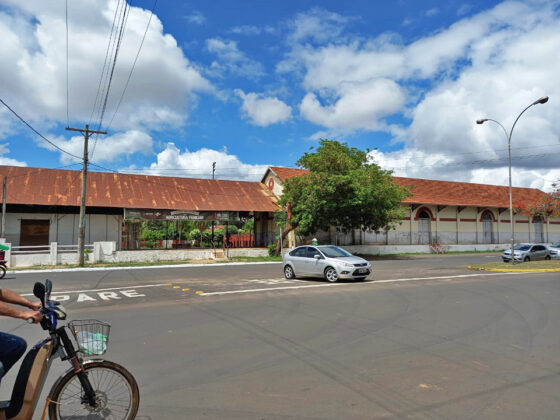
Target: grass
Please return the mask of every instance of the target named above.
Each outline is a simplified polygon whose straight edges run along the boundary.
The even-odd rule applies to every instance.
[[[484,270],[494,269],[507,270],[509,269],[514,270],[525,269],[529,270],[534,269],[560,269],[560,260],[551,260],[547,261],[533,261],[518,263],[512,265],[511,263],[497,262],[475,265],[469,267],[473,269]]]
[[[452,251],[444,254],[426,253],[410,253],[388,254],[355,254],[358,256],[363,258],[367,260],[384,259],[408,259],[405,257],[416,256],[425,256],[444,255],[467,254],[494,254],[499,255],[504,251]]]

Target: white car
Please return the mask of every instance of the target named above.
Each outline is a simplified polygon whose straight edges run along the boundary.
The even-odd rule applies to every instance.
[[[549,249],[545,246],[540,244],[531,244],[523,243],[521,244],[516,244],[514,247],[514,261],[521,261],[525,262],[537,260],[551,260],[551,253]],[[502,255],[502,259],[505,263],[511,261],[511,249],[506,249]]]
[[[343,249],[332,245],[311,246],[307,245],[298,247],[283,256],[283,266],[284,274],[287,279],[293,279],[297,276],[304,277],[321,277],[330,282],[335,282],[339,279],[349,279],[364,280],[371,272],[371,264],[363,258],[355,256]]]
[[[550,255],[552,259],[560,259],[560,241],[555,243],[554,243],[548,247],[550,251]]]

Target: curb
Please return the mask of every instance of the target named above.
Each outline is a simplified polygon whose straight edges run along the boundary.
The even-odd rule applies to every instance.
[[[487,268],[482,268],[478,267],[468,266],[469,271],[470,270],[486,271],[495,272],[560,272],[560,268],[542,269],[515,269]]]
[[[94,267],[72,268],[62,268],[26,270],[8,270],[6,274],[22,274],[45,273],[54,272],[58,273],[71,272],[94,271],[108,271],[131,270],[149,269],[170,268],[206,267],[208,266],[215,267],[225,267],[235,265],[246,265],[269,264],[279,264],[283,261],[265,261],[261,262],[241,262],[219,263],[215,263],[195,264],[191,263],[185,264],[176,264],[162,265],[132,266],[108,267]]]

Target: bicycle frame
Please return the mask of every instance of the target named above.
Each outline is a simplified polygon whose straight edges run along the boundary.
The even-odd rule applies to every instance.
[[[28,351],[20,367],[12,393],[10,401],[0,403],[0,420],[31,420],[47,376],[54,358],[58,357],[62,360],[68,360],[72,367],[68,370],[73,370],[77,374],[88,403],[95,405],[95,393],[83,369],[84,362],[78,356],[64,326],[57,328],[57,318],[53,311],[49,312],[45,311],[43,320],[41,324],[49,333],[50,337],[40,341]],[[44,420],[50,401],[48,397],[41,417]],[[54,386],[66,375],[67,371],[59,377]],[[45,304],[43,296],[43,305]]]

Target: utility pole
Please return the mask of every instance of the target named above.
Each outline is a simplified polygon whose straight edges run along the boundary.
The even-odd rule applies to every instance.
[[[85,231],[86,196],[87,175],[88,155],[88,142],[90,134],[102,134],[106,135],[107,131],[90,130],[88,124],[85,125],[85,130],[81,129],[67,127],[66,130],[71,131],[77,131],[84,134],[84,152],[82,174],[82,181],[81,198],[79,222],[78,254],[78,264],[80,267],[84,266],[84,253]]]
[[[216,164],[216,162],[213,162],[212,167],[212,178],[214,181],[214,176]]]
[[[0,237],[5,239],[5,226],[6,206],[7,182],[7,176],[3,176],[3,191],[2,208],[1,229]]]

